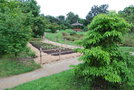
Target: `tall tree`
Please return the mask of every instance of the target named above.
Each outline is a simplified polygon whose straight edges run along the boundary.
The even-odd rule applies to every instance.
[[[23,13],[29,13],[29,16],[27,18],[27,22],[26,22],[29,26],[30,24],[33,32],[32,36],[33,35],[35,37],[39,37],[43,35],[45,30],[45,23],[48,21],[44,18],[46,17],[41,16],[40,13],[40,6],[38,6],[36,1],[34,0],[26,0],[22,1],[24,0],[19,0],[23,2],[20,4],[20,8],[21,8]]]
[[[48,15],[46,16],[45,16],[48,21],[52,23],[57,23],[58,25],[59,21],[59,20],[53,16]]]
[[[66,21],[70,24],[72,24],[78,21],[79,19],[79,17],[76,13],[76,16],[73,12],[69,12],[67,15]]]
[[[57,20],[64,21],[65,21],[65,16],[61,15],[57,17],[59,19]]]
[[[23,51],[26,46],[28,41],[30,38],[31,34],[31,30],[29,26],[24,24],[26,23],[27,16],[23,13],[22,12],[18,5],[19,5],[18,2],[14,1],[9,1],[3,0],[3,2],[1,2],[0,7],[0,54],[5,54],[9,53],[17,55],[19,52]]]
[[[96,16],[101,13],[108,13],[108,9],[107,11],[108,7],[108,5],[106,4],[105,4],[98,6],[99,5],[94,5],[91,9],[91,11],[87,14],[86,19],[88,25],[92,20],[94,17],[95,16]]]

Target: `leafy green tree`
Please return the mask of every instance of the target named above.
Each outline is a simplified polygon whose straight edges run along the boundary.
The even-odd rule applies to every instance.
[[[36,1],[34,0],[23,0],[25,1],[21,0],[19,1],[21,1],[20,6],[21,9],[24,14],[29,14],[27,16],[27,20],[26,25],[30,25],[33,33],[33,35],[32,33],[33,37],[39,37],[43,36],[45,29],[46,23],[48,22],[45,17],[39,14],[40,12],[40,6],[38,6]]]
[[[36,0],[18,0],[22,2],[21,4],[20,2],[20,8],[21,8],[23,13],[27,13],[31,12],[33,16],[34,17],[35,17],[39,16],[40,10],[40,6],[38,6]]]
[[[66,21],[70,24],[76,23],[79,19],[79,17],[76,13],[76,16],[73,12],[69,12],[67,15]]]
[[[86,19],[88,25],[92,20],[93,18],[99,14],[104,13],[108,13],[108,12],[107,8],[108,10],[108,5],[106,4],[104,4],[99,6],[95,5],[91,8],[91,11],[87,14]]]
[[[121,36],[126,32],[127,32],[130,25],[123,19],[118,17],[119,16],[112,12],[111,13],[107,15],[105,14],[101,14],[96,16],[88,27],[89,29],[90,27],[90,31],[88,31],[83,40],[79,41],[79,44],[83,46],[85,48],[81,49],[77,49],[78,52],[82,53],[82,55],[80,58],[81,61],[82,59],[82,63],[78,65],[74,66],[74,68],[75,72],[78,77],[84,77],[85,79],[90,81],[91,80],[93,87],[104,88],[102,89],[107,88],[107,86],[113,85],[118,86],[122,84],[130,83],[132,84],[134,82],[129,82],[131,81],[132,77],[131,77],[132,74],[128,68],[128,66],[127,62],[121,54],[121,53],[119,50],[118,42],[119,44],[122,40],[121,41]]]
[[[58,24],[59,22],[59,20],[53,16],[48,15],[46,16],[45,16],[47,20],[51,23],[55,23]]]
[[[32,26],[33,36],[35,37],[39,37],[44,35],[45,29],[48,27],[46,25],[48,21],[42,16],[38,16],[38,17],[33,18],[33,22]]]
[[[18,2],[14,1],[9,1],[3,0],[3,1],[0,5],[0,54],[5,54],[9,53],[17,55],[19,52],[23,51],[26,46],[28,41],[30,38],[31,34],[31,30],[29,26],[25,26],[25,24],[23,23],[25,23],[27,18],[26,17],[21,11],[18,7]]]
[[[120,16],[122,17],[131,24],[132,24],[131,31],[133,31],[134,33],[134,5],[130,5],[132,6],[126,7],[123,11],[119,11]]]
[[[51,30],[52,33],[55,33],[56,31],[61,29],[61,26],[55,23],[49,23],[49,25],[48,23],[46,27]]]
[[[64,21],[65,21],[65,16],[61,15],[57,17],[59,19],[57,20]]]

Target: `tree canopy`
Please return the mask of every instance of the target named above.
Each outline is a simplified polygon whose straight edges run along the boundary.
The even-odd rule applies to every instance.
[[[13,1],[9,1],[11,2],[4,0],[3,1],[2,3],[1,1],[0,8],[0,48],[1,46],[0,50],[0,54],[14,53],[16,56],[19,52],[23,51],[27,44],[27,43],[30,38],[31,34],[31,30],[29,25],[25,25],[27,18],[27,16],[22,13],[21,9],[17,7],[19,7],[19,2]]]
[[[92,21],[93,18],[99,14],[104,13],[108,13],[108,9],[107,11],[108,7],[108,5],[106,4],[105,4],[98,6],[99,5],[95,5],[91,8],[91,12],[90,10],[86,17],[86,20],[88,24]]]
[[[134,33],[134,5],[130,5],[132,6],[126,7],[123,11],[119,11],[120,16],[122,17],[131,24],[132,24],[131,31],[133,31]]]

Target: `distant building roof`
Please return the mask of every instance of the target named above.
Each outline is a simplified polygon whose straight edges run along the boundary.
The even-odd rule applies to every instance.
[[[82,24],[77,21],[77,22],[70,25],[74,26],[83,26],[83,24]]]

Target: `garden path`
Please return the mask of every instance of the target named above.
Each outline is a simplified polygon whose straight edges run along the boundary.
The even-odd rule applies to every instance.
[[[10,77],[0,78],[0,90],[7,88],[12,88],[18,85],[34,80],[39,79],[39,78],[51,75],[57,73],[70,69],[69,65],[75,65],[80,63],[77,59],[79,58],[73,58],[71,59],[63,60],[47,64],[43,65],[42,64],[42,68],[34,71],[32,72],[30,72],[23,74],[12,76]]]

